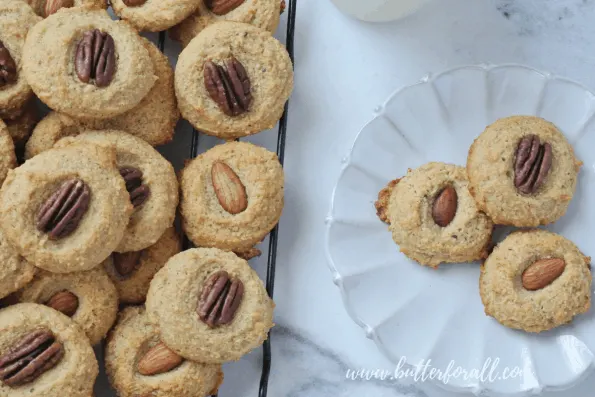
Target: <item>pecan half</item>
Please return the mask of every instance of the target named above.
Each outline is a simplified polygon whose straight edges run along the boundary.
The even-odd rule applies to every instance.
[[[208,9],[212,12],[217,15],[224,15],[235,9],[241,5],[246,1],[244,0],[205,0],[204,3]]]
[[[8,85],[16,82],[18,78],[17,69],[16,64],[8,49],[4,45],[0,40],[0,89]]]
[[[69,8],[74,6],[74,0],[46,0],[45,6],[44,9],[44,16],[47,17],[57,12],[59,9],[64,8]]]
[[[124,4],[129,7],[135,7],[140,6],[146,3],[147,0],[123,0]]]
[[[126,277],[133,273],[137,268],[143,251],[132,251],[134,252],[120,253],[114,252],[112,255],[113,264],[116,270],[121,276]]]
[[[535,135],[531,135],[523,137],[517,146],[514,168],[515,173],[514,182],[515,186],[519,192],[526,194],[531,194],[536,192],[543,184],[551,168],[553,155],[551,145],[548,143],[541,144],[539,138]]]
[[[248,111],[252,102],[251,87],[251,83],[244,66],[235,58],[233,57],[225,61],[225,66],[218,65],[211,61],[206,62],[204,68],[204,81],[205,87],[210,96],[217,104],[223,112],[229,116],[237,116]]]
[[[244,289],[243,283],[238,278],[231,278],[227,272],[222,270],[211,275],[207,280],[204,286],[198,303],[197,312],[201,320],[211,328],[230,323],[233,319],[243,297]]]
[[[6,385],[12,388],[24,385],[33,382],[41,375],[55,366],[62,358],[64,354],[64,350],[62,344],[58,342],[52,333],[47,330],[38,330],[27,335],[13,345],[10,349],[8,353],[0,357],[0,380]]]
[[[37,217],[37,227],[40,231],[47,232],[52,240],[61,239],[71,234],[78,226],[82,218],[88,210],[90,199],[90,190],[86,183],[79,179],[72,179],[64,182],[45,202],[40,208]]]
[[[83,33],[83,37],[77,46],[75,58],[75,70],[80,80],[85,83],[93,83],[98,87],[105,87],[110,84],[114,76],[116,68],[116,61],[115,44],[113,38],[108,33],[95,29]]]
[[[142,171],[136,168],[132,167],[124,167],[119,170],[121,175],[124,179],[126,184],[127,191],[129,192],[131,202],[135,208],[140,206],[149,198],[150,194],[150,187],[143,183],[143,175]]]

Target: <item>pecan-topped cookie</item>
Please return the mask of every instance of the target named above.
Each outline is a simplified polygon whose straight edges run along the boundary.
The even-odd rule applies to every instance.
[[[20,0],[1,0],[0,5],[0,117],[4,118],[18,116],[21,112],[21,108],[32,96],[32,91],[23,73],[23,47],[28,32],[40,19],[27,4]]]
[[[284,4],[284,0],[199,0],[198,10],[170,30],[170,36],[174,39],[181,42],[184,47],[205,28],[214,23],[221,21],[230,21],[247,23],[272,33],[276,31]]]
[[[141,139],[121,131],[106,130],[102,131],[87,131],[75,137],[65,138],[57,143],[57,147],[75,144],[96,145],[116,148],[117,164],[120,173],[126,184],[134,210],[123,237],[115,251],[120,252],[139,251],[154,244],[174,222],[178,200],[178,182],[172,165],[163,156],[147,143]]]
[[[16,169],[11,170],[0,191],[0,226],[11,244],[30,262],[48,271],[62,273],[87,270],[97,266],[111,254],[121,241],[133,210],[125,184],[117,168],[115,149],[91,145],[71,145],[65,148],[52,149],[37,156]]]
[[[98,267],[89,271],[64,274],[51,273],[44,271],[39,272],[32,283],[26,286],[19,294],[20,301],[43,304],[63,313],[77,323],[86,334],[92,345],[99,343],[105,336],[115,322],[118,309],[118,296],[116,288],[102,267]]]
[[[143,250],[123,253],[119,253],[115,252],[104,262],[104,266],[115,285],[118,291],[119,299],[121,303],[139,304],[144,302],[149,288],[150,283],[154,276],[165,264],[170,257],[180,252],[181,248],[181,240],[174,227],[172,227],[167,230],[155,244]]]
[[[128,111],[137,106],[149,92],[157,79],[148,52],[138,34],[127,24],[121,21],[113,21],[105,11],[93,11],[80,8],[66,8],[42,21],[29,31],[23,51],[23,71],[33,90],[38,97],[51,108],[78,118],[92,119],[113,117]],[[48,65],[48,59],[52,60],[50,68]]]
[[[162,341],[172,350],[183,357],[194,361],[208,363],[220,363],[238,359],[263,343],[269,330],[273,325],[272,319],[274,304],[267,294],[262,282],[246,261],[229,252],[211,248],[200,248],[185,251],[172,257],[157,274],[151,283],[146,304],[149,317],[159,328]]]
[[[293,75],[292,64],[285,47],[267,32],[248,24],[233,22],[219,22],[204,29],[182,52],[177,63],[175,78],[176,95],[182,116],[202,132],[228,140],[257,133],[273,127],[281,117],[286,102],[293,88]]]
[[[158,1],[150,0],[110,0],[114,13],[140,31],[151,31],[155,32],[165,30],[175,25],[183,20],[196,10],[201,0],[162,0]]]
[[[36,14],[44,18],[56,13],[63,8],[80,7],[90,9],[106,9],[108,5],[106,0],[23,0],[31,6]]]
[[[480,293],[486,314],[493,317],[502,324],[508,327],[533,332],[545,331],[570,322],[577,315],[586,312],[590,309],[592,276],[590,269],[590,258],[584,256],[572,242],[557,234],[543,230],[536,230],[514,232],[498,245],[482,266],[480,281]]]
[[[387,187],[380,192],[376,207],[380,219],[388,224],[394,240],[399,246],[402,253],[421,264],[435,268],[442,263],[457,263],[485,259],[491,239],[493,224],[485,214],[479,211],[467,188],[468,184],[464,167],[434,162],[409,171],[405,177],[389,183]]]
[[[143,307],[130,307],[125,309],[120,313],[117,325],[111,333],[105,351],[106,369],[111,384],[121,397],[136,397],[142,395],[157,397],[203,397],[215,395],[223,379],[223,373],[220,365],[203,364],[186,360],[165,346],[160,340],[158,328],[150,322]]]
[[[474,142],[469,151],[467,163],[470,191],[477,201],[478,207],[493,219],[494,223],[522,227],[545,225],[556,221],[564,215],[575,192],[577,177],[581,164],[576,158],[572,147],[561,132],[552,124],[540,118],[531,116],[515,116],[498,120],[487,128]]]
[[[22,303],[0,310],[0,395],[10,397],[41,397],[90,396],[98,373],[98,365],[89,341],[83,331],[72,321],[58,312],[43,305],[28,303]]]
[[[247,142],[229,142],[215,147],[197,157],[187,164],[180,176],[182,225],[186,233],[196,246],[207,247],[215,247],[240,253],[250,252],[253,246],[261,241],[278,222],[283,208],[284,198],[284,179],[283,170],[275,153]]]

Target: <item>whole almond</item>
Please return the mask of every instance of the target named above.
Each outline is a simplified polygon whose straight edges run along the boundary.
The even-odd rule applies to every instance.
[[[167,372],[175,368],[181,364],[184,359],[171,350],[164,344],[161,342],[148,350],[143,357],[139,360],[137,368],[139,373],[146,376],[151,376]]]
[[[44,16],[47,17],[57,12],[59,9],[64,8],[68,8],[73,7],[74,3],[74,0],[47,0],[45,6],[44,12]]]
[[[212,166],[211,171],[211,177],[214,190],[219,202],[223,209],[229,213],[234,215],[242,212],[246,209],[248,204],[246,190],[237,174],[226,164],[220,161],[215,161]]]
[[[48,306],[70,317],[74,315],[78,309],[79,303],[78,297],[72,293],[68,291],[62,291],[53,295],[45,305]]]
[[[564,260],[560,258],[548,258],[539,260],[530,265],[522,274],[522,284],[525,289],[532,291],[539,290],[549,285],[561,275],[564,271],[566,264]]]
[[[435,199],[432,209],[432,217],[435,223],[441,227],[445,227],[451,223],[455,216],[458,205],[458,198],[457,193],[453,186],[450,185],[442,190]]]

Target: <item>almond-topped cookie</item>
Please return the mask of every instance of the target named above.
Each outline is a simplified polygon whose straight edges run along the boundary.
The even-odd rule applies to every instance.
[[[19,115],[23,106],[33,95],[32,91],[23,71],[24,58],[23,53],[23,48],[28,31],[41,20],[26,3],[20,0],[1,0],[0,5],[0,62],[2,66],[0,76],[0,118],[15,117]]]
[[[155,244],[140,251],[136,251],[121,253],[115,252],[104,262],[104,266],[115,285],[118,291],[119,299],[121,303],[139,304],[144,302],[149,288],[150,283],[154,276],[165,264],[169,258],[180,252],[181,248],[181,241],[177,231],[173,227],[166,230],[165,232]]]
[[[529,116],[514,116],[501,119],[488,126],[485,130],[474,142],[469,151],[467,162],[467,170],[470,191],[477,202],[478,207],[493,219],[494,223],[522,227],[533,227],[554,222],[564,215],[575,192],[578,173],[582,163],[576,158],[572,147],[560,130],[553,124],[537,117]]]
[[[572,242],[557,234],[543,230],[536,229],[527,231],[518,231],[511,234],[503,241],[497,245],[482,267],[480,281],[480,293],[486,314],[493,317],[505,326],[530,332],[538,332],[545,331],[570,322],[575,316],[588,311],[591,304],[591,293],[592,275],[590,269],[590,258],[584,256]]]
[[[170,31],[170,36],[174,39],[181,42],[184,47],[205,28],[214,23],[221,21],[230,21],[247,23],[272,33],[276,31],[283,8],[284,0],[199,0],[198,10],[191,15],[179,24],[173,27]]]
[[[120,252],[139,251],[154,244],[174,222],[178,200],[178,182],[172,165],[163,156],[147,143],[141,139],[121,131],[105,130],[101,131],[88,131],[74,137],[65,138],[57,143],[56,147],[66,147],[70,145],[96,145],[116,149],[117,166],[129,192],[130,200],[134,207],[134,211],[129,221],[123,237],[115,251]]]
[[[380,192],[376,207],[380,218],[388,224],[394,240],[399,246],[402,253],[421,264],[435,268],[442,263],[452,263],[467,262],[486,258],[491,239],[493,224],[485,214],[479,211],[472,197],[467,190],[468,183],[464,168],[444,163],[432,162],[408,172],[406,176],[397,181],[390,182],[387,187]]]
[[[98,267],[89,271],[64,274],[59,274],[40,271],[32,282],[23,289],[18,295],[21,302],[29,302],[43,304],[66,315],[79,325],[86,334],[93,346],[98,343],[105,337],[115,321],[118,309],[118,296],[116,288],[102,267]]]
[[[200,248],[185,251],[172,257],[157,274],[151,283],[146,304],[149,319],[158,327],[162,340],[167,347],[184,358],[203,363],[221,363],[238,359],[263,343],[273,324],[272,320],[274,304],[268,295],[261,280],[247,262],[232,253],[210,248]]]
[[[92,395],[93,388],[98,372],[98,364],[88,339],[82,330],[66,316],[46,306],[32,303],[21,303],[0,310],[0,395],[10,397],[86,397]]]
[[[121,242],[133,209],[125,183],[116,165],[116,149],[94,145],[73,145],[63,148],[56,148],[43,153],[10,172],[0,191],[0,226],[10,243],[14,245],[19,253],[36,266],[52,272],[65,273],[87,270],[97,266],[111,254]]]
[[[106,369],[110,382],[120,397],[136,397],[141,395],[156,397],[205,397],[217,394],[217,390],[223,379],[223,373],[220,365],[204,364],[184,359],[161,342],[158,327],[151,323],[143,307],[128,307],[120,313],[117,325],[110,334],[105,352]]]
[[[97,119],[113,117],[135,108],[149,92],[157,80],[151,60],[141,38],[128,24],[122,21],[113,21],[105,11],[101,10],[94,11],[81,8],[65,8],[41,21],[30,30],[23,51],[23,72],[36,95],[51,108],[76,118]],[[50,59],[51,67],[47,67]]]
[[[189,162],[181,173],[180,179],[181,191],[181,211],[183,229],[196,246],[205,247],[213,247],[233,251],[246,257],[253,249],[254,245],[262,241],[278,222],[284,205],[284,173],[276,154],[250,143],[242,142],[229,142],[215,147],[197,157]]]
[[[281,117],[286,103],[293,89],[293,74],[292,63],[285,47],[268,32],[247,24],[235,22],[219,22],[206,27],[181,53],[176,67],[175,80],[176,95],[181,113],[196,129],[211,135],[228,140],[257,133],[273,127]]]

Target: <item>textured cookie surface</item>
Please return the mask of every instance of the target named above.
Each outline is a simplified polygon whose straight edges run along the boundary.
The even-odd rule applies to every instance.
[[[155,32],[165,30],[175,25],[183,20],[196,10],[201,0],[152,0],[140,1],[141,4],[128,6],[124,0],[111,0],[112,7],[117,15],[128,22],[137,29],[143,31],[153,31]]]
[[[569,322],[577,315],[588,311],[590,307],[592,278],[589,266],[590,258],[585,257],[572,242],[559,235],[544,230],[533,230],[514,232],[497,246],[482,267],[480,281],[480,293],[486,314],[493,317],[505,326],[532,332],[539,332],[551,329]],[[559,258],[564,260],[565,267],[562,273],[548,285],[538,290],[527,290],[521,281],[524,272],[536,261],[545,258]]]
[[[390,224],[389,228],[392,233],[393,239],[400,247],[401,252],[421,264],[436,267],[441,263],[453,263],[466,262],[485,258],[491,238],[493,224],[487,216],[479,211],[472,197],[467,190],[468,183],[464,168],[448,164],[433,162],[409,171],[407,175],[396,183],[389,184],[390,195],[386,212]],[[456,195],[454,218],[446,225],[441,227],[432,216],[435,200],[446,187],[453,187]]]
[[[25,146],[25,159],[29,159],[39,154],[52,148],[56,142],[65,137],[78,135],[83,129],[76,121],[67,115],[56,112],[50,112],[36,125],[30,137]]]
[[[199,0],[199,5],[197,11],[170,30],[171,37],[179,41],[185,46],[204,29],[211,24],[221,21],[230,21],[247,23],[272,33],[276,31],[279,22],[281,11],[281,0],[248,0],[242,1],[240,5],[226,13],[220,15],[216,14],[206,5],[204,0]]]
[[[68,7],[70,4],[74,7],[80,7],[88,9],[106,9],[108,5],[106,0],[35,0],[23,0],[31,6],[36,14],[44,18],[51,14],[56,12],[63,7]]]
[[[136,304],[145,302],[150,283],[154,276],[165,264],[169,258],[180,252],[181,248],[181,241],[176,231],[173,227],[166,230],[159,240],[153,245],[139,252],[127,253],[121,254],[115,253],[107,259],[104,263],[105,268],[117,288],[120,302]],[[118,267],[118,262],[121,263]]]
[[[514,116],[498,120],[490,126],[474,141],[469,151],[467,162],[467,170],[471,192],[477,201],[478,207],[493,219],[494,223],[522,227],[536,226],[552,223],[564,215],[575,191],[578,171],[581,163],[575,158],[573,149],[564,136],[554,125],[540,118],[529,116]],[[515,186],[515,165],[517,150],[522,139],[530,135],[536,135],[541,142],[551,145],[552,155],[551,167],[543,183],[536,192],[529,194],[521,193]]]
[[[87,131],[75,137],[63,138],[56,146],[81,145],[93,144],[109,148],[115,148],[117,157],[117,165],[120,171],[127,169],[135,169],[140,171],[141,175],[136,182],[132,180],[126,185],[137,183],[148,191],[146,199],[140,204],[136,205],[127,227],[126,232],[115,251],[121,252],[138,251],[153,245],[174,222],[178,200],[178,183],[173,167],[163,156],[147,143],[141,139],[120,131],[106,130],[102,131]],[[131,199],[136,195],[132,189],[138,187],[134,185],[129,191]]]
[[[142,375],[138,369],[138,363],[151,348],[160,343],[159,333],[157,327],[149,322],[148,316],[142,307],[128,307],[120,313],[117,325],[111,333],[106,349],[106,369],[111,384],[121,397],[135,397],[141,395],[157,397],[204,397],[216,393],[222,378],[221,365],[202,364],[184,360],[176,367],[168,371],[152,375]]]
[[[29,31],[23,51],[23,67],[24,73],[36,95],[51,108],[78,118],[107,118],[121,114],[137,106],[149,92],[157,79],[147,50],[136,32],[124,22],[112,20],[105,11],[94,11],[77,8],[65,8],[42,21]],[[105,75],[113,76],[107,85],[98,86],[98,79],[94,79],[96,68],[91,66],[91,79],[87,82],[82,81],[76,68],[78,48],[86,33],[97,30],[111,36],[113,40],[114,66],[113,74],[105,72]],[[103,51],[108,51],[106,43]]]
[[[281,215],[284,201],[283,191],[284,179],[283,171],[276,154],[255,145],[243,142],[232,142],[219,145],[200,155],[189,163],[182,172],[180,179],[182,196],[181,201],[181,210],[184,229],[192,241],[198,246],[215,247],[239,252],[248,250],[263,239],[277,223]],[[222,163],[228,166],[239,179],[236,193],[240,199],[245,196],[246,209],[234,214],[227,211],[222,205],[213,182],[213,170],[216,163]],[[224,194],[227,187],[219,187]]]
[[[16,161],[15,148],[7,126],[1,119],[0,122],[0,186],[6,178],[9,170],[13,169],[16,165]]]
[[[25,104],[20,115],[9,119],[3,119],[8,129],[10,135],[16,148],[22,149],[30,136],[40,117],[34,101],[32,100]]]
[[[185,251],[171,258],[152,280],[147,299],[146,306],[151,321],[158,325],[162,340],[168,347],[183,357],[197,362],[220,363],[238,359],[253,349],[261,345],[267,337],[267,333],[273,325],[272,319],[274,304],[267,294],[262,282],[246,262],[232,253],[210,248],[199,248]],[[207,280],[217,271],[225,271],[232,277],[241,280],[244,289],[243,297],[231,322],[211,329],[197,314],[198,304]]]
[[[182,116],[199,130],[211,135],[226,139],[232,139],[256,133],[273,127],[281,117],[286,102],[293,89],[293,73],[292,64],[286,49],[268,32],[247,24],[234,22],[219,22],[204,29],[181,53],[176,67],[175,80],[176,95]],[[232,117],[225,113],[211,96],[205,85],[205,65],[208,61],[221,66],[233,57],[242,64],[250,83],[252,101],[246,112]]]
[[[51,332],[55,338],[62,346],[64,354],[54,367],[50,368],[30,383],[13,388],[0,381],[0,395],[10,397],[62,397],[66,396],[83,397],[92,395],[93,388],[98,372],[98,366],[95,355],[85,334],[74,322],[58,312],[43,305],[28,303],[22,303],[0,310],[0,356],[7,354],[21,339],[35,331],[43,330]]]
[[[27,4],[20,0],[3,0],[0,3],[0,43],[6,48],[5,52],[9,54],[16,68],[13,73],[7,72],[14,77],[12,81],[4,85],[0,85],[0,117],[12,117],[20,113],[21,108],[32,95],[32,91],[28,82],[23,73],[23,48],[28,31],[37,23],[40,19]],[[5,59],[4,67],[8,66]]]
[[[0,229],[0,298],[3,298],[23,287],[32,280],[36,272],[36,268],[19,255],[16,249],[9,244],[2,231]]]
[[[74,314],[70,315],[73,321],[78,324],[88,337],[92,345],[99,343],[105,336],[115,322],[118,309],[118,297],[116,288],[102,267],[98,267],[89,271],[64,274],[59,274],[40,271],[33,282],[26,287],[19,294],[21,302],[29,302],[41,304],[56,302],[54,309],[65,308],[69,310],[74,310]],[[59,300],[55,294],[66,292],[74,295],[75,299],[70,296]]]
[[[8,239],[27,260],[37,266],[49,271],[60,273],[88,270],[98,265],[109,256],[121,241],[125,231],[132,211],[132,207],[125,184],[116,166],[116,153],[114,149],[91,145],[72,145],[66,148],[56,148],[40,154],[15,170],[11,170],[0,192],[0,226]],[[38,217],[43,205],[67,182],[77,179],[82,180],[89,188],[89,196],[88,207],[72,233],[62,238],[51,238],[50,233],[45,230],[38,229]]]

